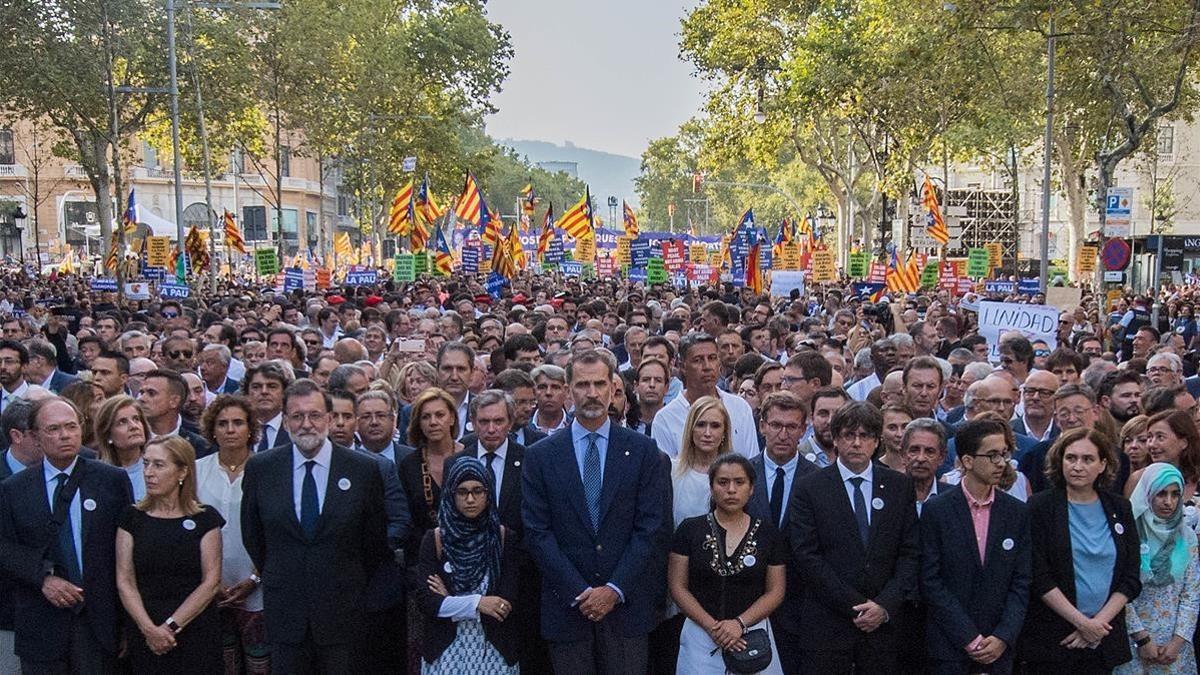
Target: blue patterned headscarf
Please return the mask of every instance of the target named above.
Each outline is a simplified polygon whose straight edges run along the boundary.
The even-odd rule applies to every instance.
[[[1146,584],[1156,586],[1169,585],[1183,580],[1197,544],[1196,535],[1184,522],[1182,494],[1184,487],[1184,479],[1180,471],[1172,465],[1164,463],[1153,463],[1144,469],[1138,482],[1130,496],[1133,516],[1136,522],[1141,545],[1140,564],[1142,581]],[[1173,485],[1179,488],[1181,498],[1174,513],[1167,519],[1159,518],[1153,511],[1152,503],[1154,496]]]
[[[488,586],[498,583],[501,549],[501,527],[492,491],[495,484],[494,475],[477,458],[464,458],[454,461],[448,474],[444,479],[438,516],[443,552],[450,567],[450,591],[452,595],[475,594],[486,576]],[[466,481],[479,481],[490,491],[485,497],[486,506],[477,518],[467,518],[457,508],[455,494],[459,486]],[[478,592],[486,593],[487,587]]]

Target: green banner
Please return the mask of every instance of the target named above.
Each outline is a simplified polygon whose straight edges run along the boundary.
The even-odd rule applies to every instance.
[[[928,260],[921,276],[921,286],[924,288],[935,288],[939,280],[940,266],[938,260]]]
[[[428,273],[430,270],[429,259],[429,255],[427,251],[423,251],[413,255],[414,267],[414,273],[417,275]]]
[[[657,284],[666,283],[667,279],[667,273],[662,258],[658,257],[654,258],[650,258],[647,263],[647,283],[652,284]]]
[[[395,256],[395,265],[393,271],[393,279],[398,282],[415,281],[414,256],[410,253],[400,253]]]
[[[268,276],[277,274],[279,270],[279,264],[275,248],[267,248],[255,250],[255,261],[257,274],[264,276]]]
[[[985,248],[970,248],[968,252],[967,277],[980,278],[989,276],[991,272],[990,259],[988,252]]]
[[[867,276],[869,270],[870,254],[866,252],[861,252],[857,253],[851,253],[849,257],[849,275],[854,278],[863,278]]]

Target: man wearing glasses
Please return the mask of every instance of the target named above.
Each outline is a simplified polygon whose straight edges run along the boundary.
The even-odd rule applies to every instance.
[[[930,660],[936,663],[935,672],[1011,671],[1015,642],[1024,620],[1032,571],[1031,540],[1025,503],[999,489],[1010,454],[1003,420],[983,419],[966,422],[956,435],[963,475],[960,485],[946,490],[943,496],[925,505],[920,519],[922,599],[928,607],[926,643]]]
[[[911,481],[904,475],[872,461],[882,434],[882,417],[878,409],[866,402],[851,402],[837,410],[830,425],[839,456],[832,465],[801,479],[796,487],[789,520],[791,546],[797,568],[806,582],[800,613],[801,623],[798,638],[803,672],[895,672],[898,665],[898,622],[904,600],[916,589],[919,563],[916,499]]]
[[[1054,420],[1062,433],[1076,428],[1095,428],[1100,418],[1100,411],[1095,394],[1089,386],[1078,384],[1068,384],[1059,388],[1053,396]],[[1049,487],[1043,468],[1045,457],[1053,441],[1043,441],[1020,457],[1018,468],[1027,476],[1032,492],[1038,492]],[[1116,477],[1111,486],[1104,486],[1110,489],[1122,489],[1129,475],[1129,466],[1128,457],[1123,453],[1117,453],[1120,463]]]
[[[762,427],[766,440],[766,450],[750,460],[757,472],[747,510],[752,517],[768,520],[787,537],[788,530],[787,505],[791,503],[796,485],[800,478],[818,471],[818,466],[798,454],[798,443],[806,428],[806,406],[791,391],[779,391],[767,395],[761,403]],[[799,616],[802,599],[803,579],[794,566],[789,566],[785,597],[783,602],[770,618],[783,672],[799,672],[800,656],[798,648],[800,627]]]
[[[1058,436],[1059,430],[1054,423],[1054,413],[1052,399],[1060,384],[1059,378],[1054,373],[1043,370],[1036,370],[1030,373],[1022,387],[1022,398],[1024,415],[1013,420],[1011,425],[1015,433],[1030,436],[1040,442],[1052,440]]]

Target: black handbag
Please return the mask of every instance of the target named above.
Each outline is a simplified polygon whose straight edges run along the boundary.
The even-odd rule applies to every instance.
[[[745,648],[739,651],[722,650],[722,657],[728,672],[740,675],[750,675],[766,670],[774,659],[769,633],[765,628],[756,628],[744,632],[742,637],[746,644]],[[710,513],[708,517],[711,531],[715,540],[720,543],[714,516]],[[721,616],[725,615],[725,576],[721,577]],[[725,558],[723,545],[718,543],[718,557],[723,564]]]

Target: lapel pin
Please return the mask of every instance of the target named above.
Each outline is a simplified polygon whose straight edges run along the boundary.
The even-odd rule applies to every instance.
[[[1014,540],[1011,538],[1005,538],[1002,542],[1002,548],[1007,551],[1014,549]]]
[[[97,508],[97,504],[95,500],[91,498],[88,498],[83,501],[83,506],[85,510],[89,511],[93,511]]]
[[[347,478],[344,477],[338,480],[338,487],[343,491],[347,491],[351,486],[351,481]]]
[[[757,562],[756,558],[752,553],[743,557],[743,562],[746,567],[753,567]]]
[[[196,529],[196,525],[195,521],[190,518],[183,521],[182,525],[185,530],[192,531]]]
[[[624,453],[625,456],[629,456],[630,454],[630,453],[627,449]]]
[[[884,507],[884,502],[880,497],[875,497],[872,501],[872,507],[876,510],[882,510]]]
[[[514,467],[519,467],[521,464],[522,463],[518,460],[516,461],[514,461]]]
[[[1116,534],[1120,535],[1124,534],[1125,529],[1121,523],[1116,523],[1114,527]]]
[[[815,453],[808,453],[805,457],[809,462],[813,462],[815,463],[817,459],[817,457]]]
[[[449,574],[453,574],[453,567],[449,561],[446,561],[443,566],[444,571]]]

